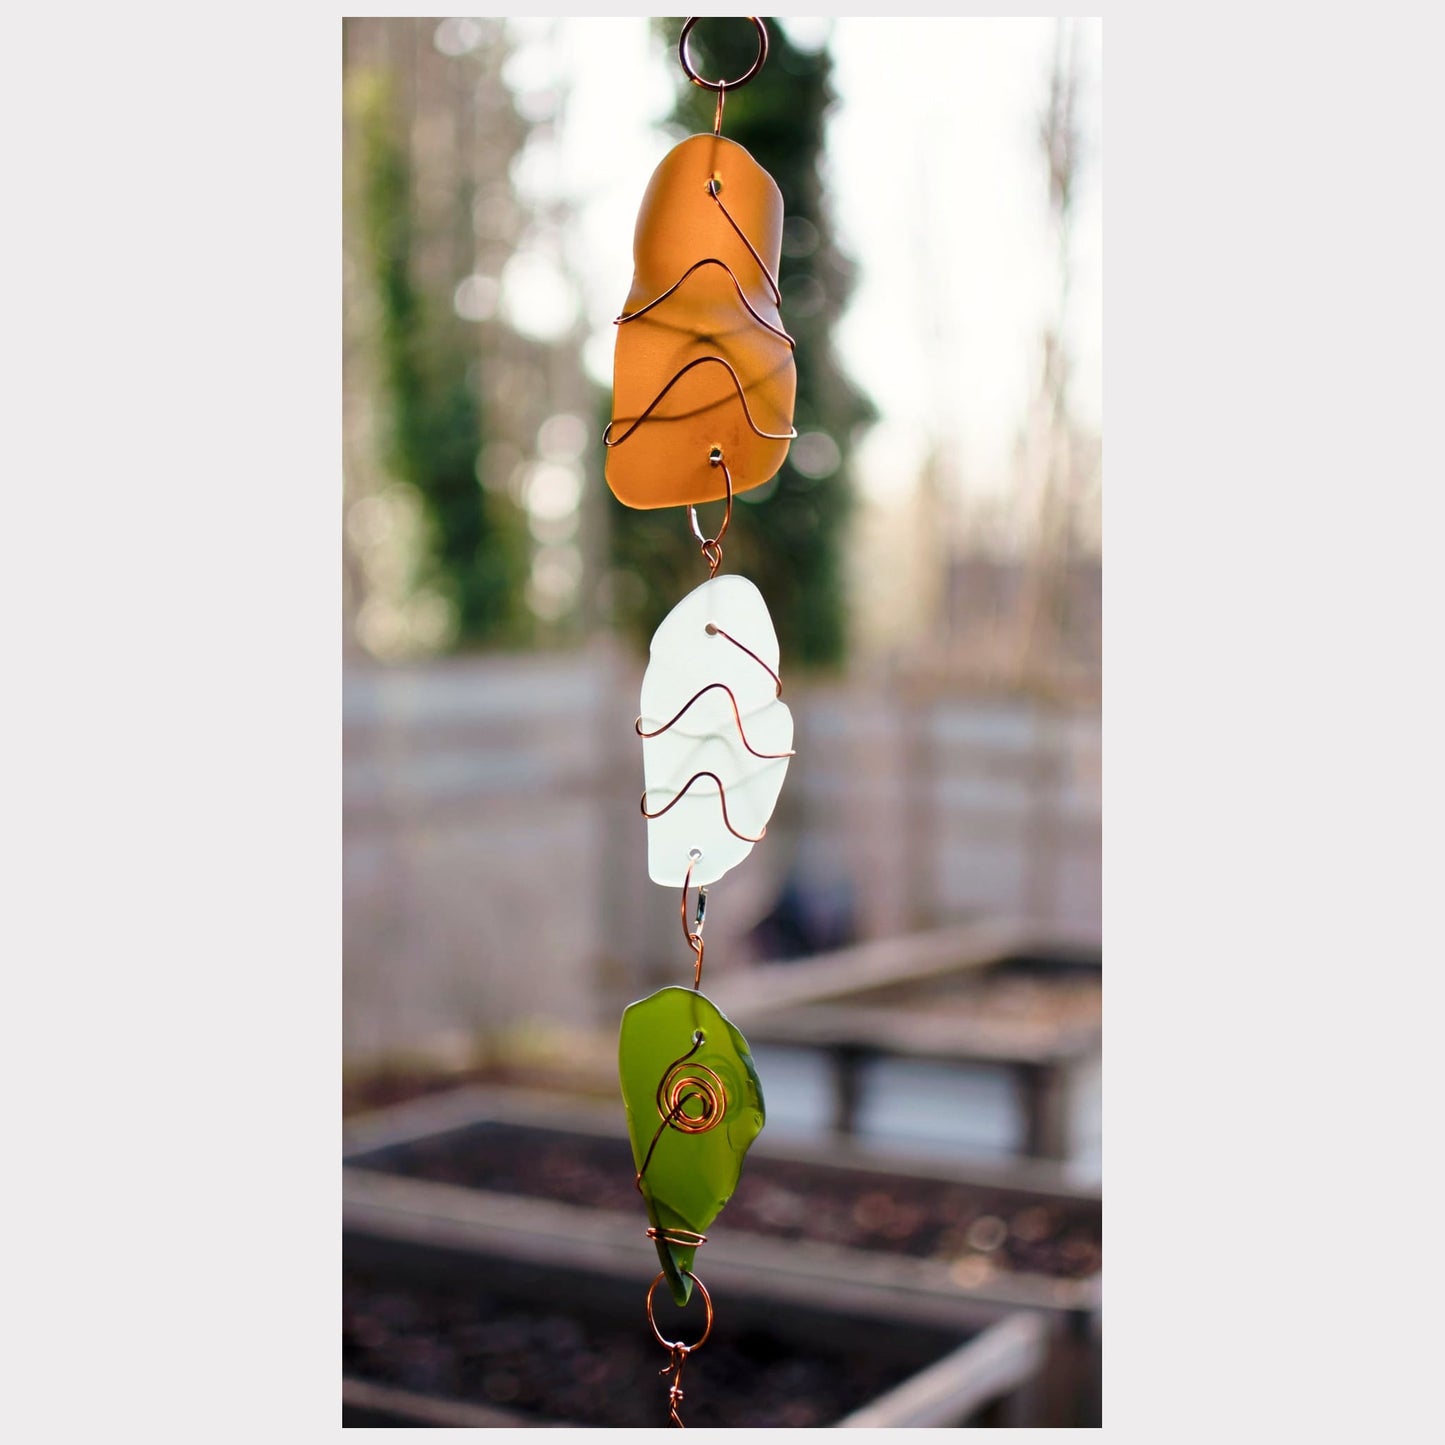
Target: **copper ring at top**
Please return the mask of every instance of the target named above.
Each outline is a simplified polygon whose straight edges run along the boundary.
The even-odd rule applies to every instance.
[[[666,1339],[658,1328],[653,1313],[653,1297],[657,1286],[667,1276],[660,1272],[653,1281],[647,1293],[647,1316],[655,1336],[664,1347],[670,1350],[679,1350],[686,1354],[701,1348],[709,1336],[713,1323],[713,1308],[709,1293],[700,1279],[689,1271],[683,1270],[683,1274],[690,1278],[702,1297],[706,1312],[705,1325],[701,1337],[690,1346]]]
[[[721,92],[740,87],[757,75],[766,60],[768,52],[768,38],[766,26],[761,17],[747,17],[757,30],[759,39],[758,53],[751,67],[741,76],[735,80],[711,81],[700,77],[693,68],[688,54],[687,45],[690,32],[700,17],[687,17],[682,29],[679,44],[679,57],[683,70],[691,82],[710,91]]]

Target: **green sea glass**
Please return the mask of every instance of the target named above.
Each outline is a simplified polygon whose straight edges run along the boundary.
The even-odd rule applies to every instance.
[[[763,1094],[746,1039],[707,997],[692,989],[673,986],[631,1004],[623,1013],[619,1046],[619,1070],[635,1167],[643,1172],[641,1190],[653,1228],[704,1234],[733,1193],[744,1155],[765,1124]],[[657,1240],[658,1255],[676,1303],[681,1307],[690,1299],[695,1245]]]

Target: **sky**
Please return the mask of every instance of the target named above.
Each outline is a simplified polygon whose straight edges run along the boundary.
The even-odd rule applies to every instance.
[[[859,267],[857,287],[836,336],[844,366],[877,404],[881,418],[855,457],[854,474],[865,497],[882,504],[907,496],[930,444],[948,446],[965,490],[982,496],[1007,490],[1014,442],[1039,379],[1042,331],[1057,308],[1059,272],[1037,126],[1046,101],[1055,27],[1050,19],[779,19],[774,20],[801,46],[831,43],[839,101],[829,120],[824,179],[839,242]],[[554,121],[521,155],[513,179],[528,199],[572,207],[568,220],[519,253],[502,278],[500,305],[514,324],[548,338],[570,326],[580,305],[588,323],[584,360],[595,380],[610,386],[615,317],[630,285],[632,228],[647,179],[672,142],[656,128],[672,103],[678,61],[642,18],[508,21],[518,51],[505,74],[524,116]],[[1102,22],[1080,21],[1082,159],[1077,185],[1068,338],[1074,361],[1072,404],[1077,418],[1101,430]]]

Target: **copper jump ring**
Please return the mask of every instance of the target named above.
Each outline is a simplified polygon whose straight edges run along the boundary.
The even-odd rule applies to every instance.
[[[768,33],[764,21],[759,17],[746,17],[755,28],[758,38],[758,52],[752,64],[740,77],[730,80],[711,81],[700,76],[693,67],[688,51],[688,42],[691,31],[701,17],[688,17],[685,21],[679,38],[679,59],[685,74],[692,83],[708,90],[720,93],[741,87],[757,75],[766,61],[768,53]]]
[[[704,1284],[690,1271],[683,1270],[683,1274],[692,1281],[703,1298],[706,1312],[705,1329],[698,1341],[690,1345],[666,1339],[657,1327],[654,1314],[653,1299],[657,1284],[667,1276],[661,1272],[654,1280],[647,1293],[647,1316],[654,1335],[669,1353],[669,1363],[658,1373],[672,1376],[668,1393],[669,1423],[679,1428],[684,1428],[679,1410],[684,1398],[681,1382],[682,1371],[688,1357],[705,1343],[711,1331],[713,1320],[713,1310],[710,1298]]]
[[[666,1277],[665,1273],[659,1273],[650,1286],[647,1296],[647,1316],[654,1334],[660,1344],[668,1350],[680,1350],[687,1353],[700,1349],[709,1337],[713,1324],[713,1308],[709,1293],[701,1280],[689,1271],[683,1271],[684,1275],[691,1280],[703,1299],[706,1313],[703,1333],[697,1341],[689,1345],[666,1339],[658,1328],[654,1316],[653,1299],[656,1288]]]
[[[679,40],[679,56],[682,67],[689,80],[700,87],[717,92],[713,133],[720,135],[726,93],[745,84],[757,74],[766,60],[768,51],[768,38],[766,26],[760,17],[747,17],[756,29],[759,41],[758,53],[752,65],[743,75],[734,80],[710,81],[698,75],[691,63],[687,47],[689,36],[699,17],[688,17],[685,22]]]

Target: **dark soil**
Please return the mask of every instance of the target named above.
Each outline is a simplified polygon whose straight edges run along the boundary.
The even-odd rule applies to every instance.
[[[595,1427],[665,1427],[668,1422],[666,1353],[646,1328],[620,1329],[616,1320],[568,1306],[522,1305],[509,1298],[396,1282],[394,1277],[349,1267],[344,1274],[344,1366],[347,1374],[418,1393],[495,1406],[549,1422]],[[711,1338],[686,1361],[680,1415],[689,1427],[751,1428],[828,1426],[932,1361],[878,1360],[817,1345],[799,1347],[760,1327],[729,1331],[720,1314]],[[963,1340],[941,1346],[935,1359]]]
[[[1101,1212],[1099,1206],[942,1181],[876,1174],[768,1158],[754,1153],[744,1161],[741,1183],[714,1228],[940,1260],[961,1285],[978,1287],[996,1273],[1028,1273],[1060,1279],[1087,1278],[1101,1269]],[[634,1166],[625,1134],[615,1139],[500,1124],[482,1124],[376,1154],[353,1163],[410,1177],[607,1209],[645,1213],[634,1183]]]

